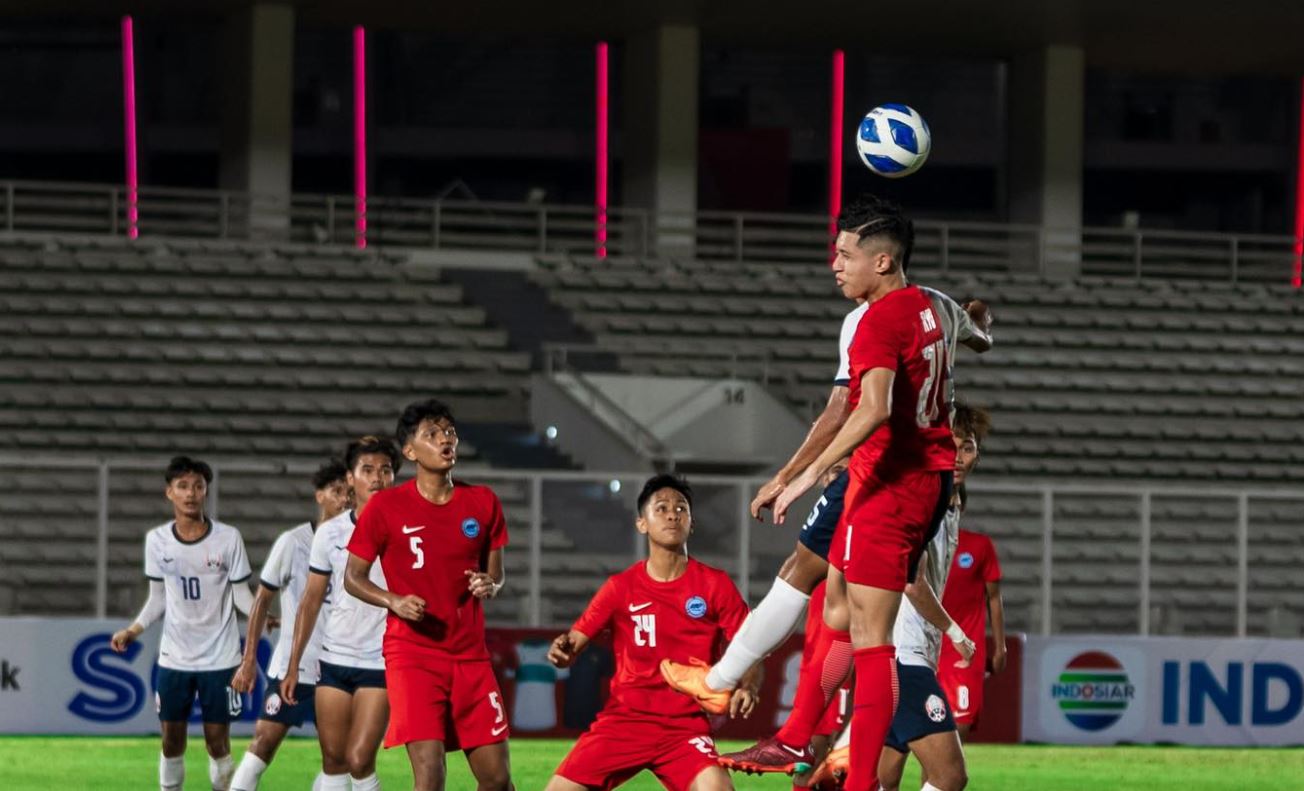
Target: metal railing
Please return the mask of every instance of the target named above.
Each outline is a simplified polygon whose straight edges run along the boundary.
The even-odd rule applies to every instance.
[[[1298,634],[1304,615],[1304,593],[1297,572],[1304,545],[1296,539],[1304,525],[1304,493],[1279,491],[976,481],[970,483],[971,505],[965,520],[985,526],[1000,552],[1011,628],[1048,634],[1084,629],[1069,616],[1113,612],[1100,632],[1148,633]],[[40,559],[23,561],[39,580],[47,578],[41,562],[57,569],[86,569],[77,579],[94,578],[84,606],[98,617],[127,614],[139,601],[124,602],[116,588],[139,568],[139,541],[149,525],[165,521],[170,510],[158,495],[159,460],[2,457],[0,461],[0,536],[10,550],[34,534]],[[642,556],[642,539],[633,529],[633,499],[647,473],[465,469],[463,478],[492,485],[504,499],[514,540],[508,554],[511,595],[489,614],[496,622],[536,626],[567,621],[613,569]],[[747,507],[760,479],[696,475],[694,554],[729,571],[754,603],[765,590],[795,537],[795,530],[752,521]],[[304,484],[314,465],[233,461],[213,464],[216,477],[209,491],[208,513],[243,527],[247,541],[259,546],[309,514],[311,499]],[[43,475],[70,484],[52,503],[48,493],[28,506],[39,513],[23,513],[21,475]],[[269,512],[269,502],[287,506],[296,518]],[[1103,507],[1115,515],[1103,521],[1095,511]],[[10,564],[4,575],[8,583],[18,569]],[[1206,623],[1198,619],[1221,612],[1221,619]],[[1196,505],[1207,509],[1203,516],[1190,516]]]
[[[918,220],[915,265],[945,272],[1051,272],[1064,265],[1083,274],[1101,276],[1211,278],[1287,285],[1300,262],[1293,237],[1093,227],[1065,230],[1025,224]],[[594,257],[596,223],[594,207],[464,200],[371,197],[367,203],[367,244],[399,248],[505,251],[542,255]],[[817,264],[828,260],[828,219],[822,215],[705,211],[689,214],[616,207],[607,210],[605,252],[607,256],[692,258],[709,261],[742,261],[787,264]],[[354,199],[348,195],[294,194],[288,200],[233,191],[143,187],[138,190],[139,232],[142,237],[240,240],[355,245]],[[127,232],[127,193],[120,185],[18,181],[0,181],[0,231],[125,236]]]

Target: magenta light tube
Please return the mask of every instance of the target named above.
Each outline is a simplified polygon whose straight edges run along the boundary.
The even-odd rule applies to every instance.
[[[365,28],[356,25],[353,29],[354,149],[355,215],[355,243],[357,248],[365,248],[367,244],[367,190],[365,65]]]
[[[131,239],[138,238],[138,179],[134,51],[133,21],[130,15],[122,17],[121,24],[123,71],[124,113],[124,133],[127,216],[127,236]]]
[[[845,56],[843,50],[838,49],[833,51],[832,64],[830,123],[828,205],[829,209],[829,233],[831,238],[836,236],[836,221],[841,209],[843,157],[843,116],[845,85]]]
[[[607,237],[609,182],[608,162],[609,158],[608,120],[609,108],[609,73],[608,44],[600,41],[596,46],[595,118],[595,257],[602,258],[607,257]]]

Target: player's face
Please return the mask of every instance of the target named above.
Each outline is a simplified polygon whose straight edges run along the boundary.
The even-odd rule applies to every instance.
[[[383,453],[369,453],[360,455],[353,469],[348,473],[348,483],[352,491],[357,508],[362,508],[373,494],[391,486],[394,482],[395,472],[389,456]]]
[[[320,521],[325,521],[330,519],[342,512],[349,507],[352,495],[352,491],[345,479],[339,479],[315,491],[315,498],[319,508]]]
[[[857,234],[847,231],[838,233],[835,255],[831,265],[839,288],[848,299],[865,300],[877,288],[881,275],[891,267],[891,258],[879,243],[872,242],[862,245]]]
[[[202,475],[195,473],[185,473],[172,480],[168,485],[165,491],[165,495],[172,504],[177,515],[190,519],[198,519],[202,517],[204,503],[207,491],[207,484]]]
[[[456,427],[446,419],[426,419],[421,422],[404,448],[405,457],[431,472],[447,472],[456,464],[457,456],[458,438]]]
[[[687,500],[681,493],[671,488],[664,488],[654,493],[647,503],[637,523],[638,532],[648,535],[652,542],[661,546],[676,547],[685,544],[692,530],[691,509]]]
[[[954,482],[956,486],[961,485],[976,465],[980,454],[977,439],[971,435],[954,434],[953,438],[957,447],[957,452],[954,473]]]

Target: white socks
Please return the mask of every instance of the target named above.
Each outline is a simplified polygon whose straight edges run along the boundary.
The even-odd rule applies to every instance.
[[[943,791],[939,788],[930,783],[926,783],[922,786],[921,791]]]
[[[318,791],[348,791],[351,787],[351,779],[348,773],[333,775],[323,773],[318,775],[315,785]]]
[[[352,786],[353,791],[378,791],[382,788],[377,776],[374,772],[366,778],[359,779],[355,778],[351,778]]]
[[[233,757],[229,754],[220,758],[209,757],[209,775],[213,791],[228,791],[235,769]]]
[[[261,776],[267,768],[267,763],[251,752],[246,751],[235,773],[230,786],[231,791],[254,791],[257,787]]]
[[[708,673],[705,683],[714,690],[734,689],[747,670],[774,650],[788,637],[802,617],[810,597],[777,577],[769,592],[752,612],[729,645],[724,655]]]
[[[159,773],[161,791],[181,791],[184,783],[185,767],[183,755],[172,758],[168,758],[160,754]]]

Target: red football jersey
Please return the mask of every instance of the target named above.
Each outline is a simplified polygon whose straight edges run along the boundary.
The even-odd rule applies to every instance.
[[[502,508],[497,496],[487,487],[456,483],[451,500],[439,506],[422,497],[413,479],[401,485],[375,494],[366,505],[352,536],[347,550],[366,561],[379,560],[388,590],[401,595],[418,595],[426,602],[424,619],[413,623],[389,613],[384,640],[384,654],[425,651],[455,659],[488,659],[485,642],[483,606],[469,593],[466,570],[486,571],[489,552],[507,545],[508,539]]]
[[[986,583],[999,581],[1001,577],[1000,565],[991,539],[983,534],[961,529],[957,546],[945,584],[942,600],[943,608],[975,643],[978,652],[973,661],[974,667],[981,668],[985,666],[987,616]],[[949,667],[960,658],[950,641],[944,639],[939,667]]]
[[[951,431],[947,381],[950,369],[949,351],[940,320],[927,296],[917,286],[906,286],[872,303],[861,319],[849,349],[850,403],[852,410],[860,403],[862,377],[874,367],[896,371],[892,394],[891,416],[853,453],[852,464],[866,476],[890,481],[903,472],[944,471],[954,469],[956,449]]]
[[[686,664],[692,658],[713,663],[750,613],[747,606],[727,573],[690,558],[685,573],[671,582],[659,582],[648,576],[644,560],[607,579],[572,628],[592,638],[610,626],[617,670],[611,681],[607,708],[616,706],[660,716],[679,716],[701,714],[694,700],[671,689],[660,675],[659,666],[663,658]]]

